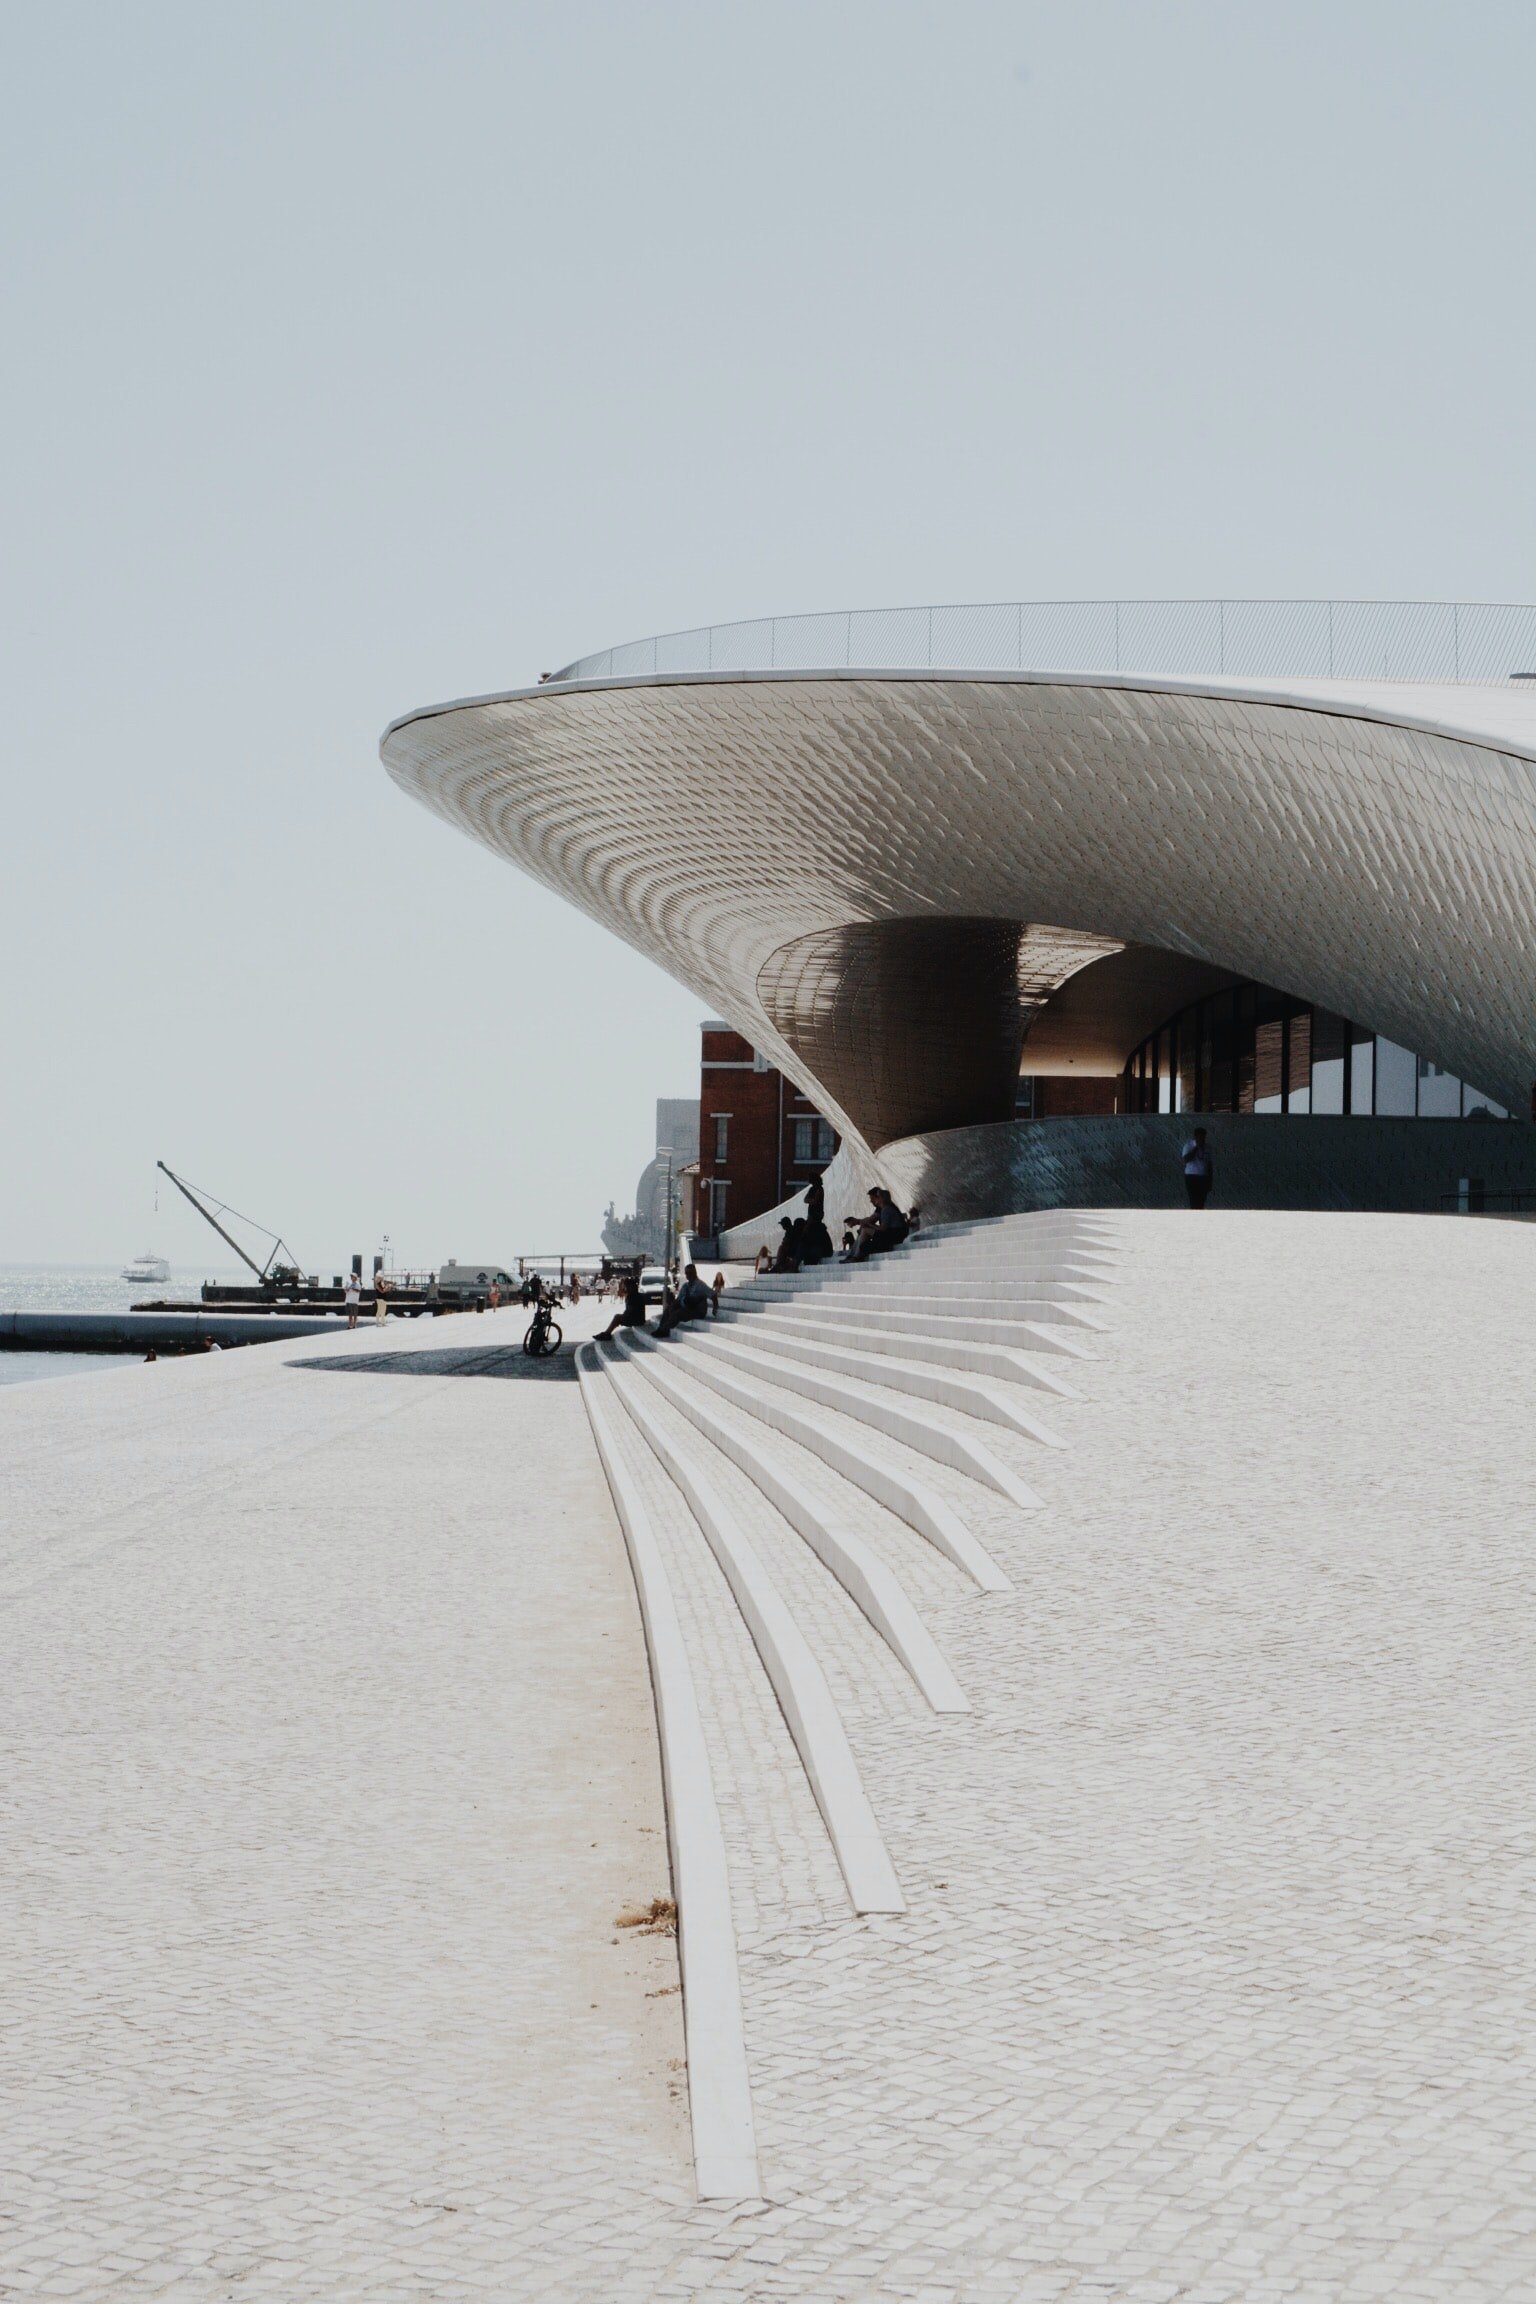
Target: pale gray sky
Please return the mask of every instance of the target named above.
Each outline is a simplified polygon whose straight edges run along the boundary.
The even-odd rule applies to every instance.
[[[610,1195],[628,1205],[660,1095],[694,1092],[700,1002],[615,941],[396,794],[375,756],[383,724],[414,704],[520,684],[580,651],[678,625],[784,610],[951,599],[1201,592],[1536,598],[1533,457],[1536,15],[1528,0],[1019,0],[762,0],[760,5],[264,0],[257,6],[10,4],[0,9],[5,837],[0,850],[7,1111],[0,1258],[116,1259],[146,1243],[202,1256],[192,1213],[149,1215],[156,1154],[281,1227],[315,1268],[390,1234],[415,1261],[591,1243]]]

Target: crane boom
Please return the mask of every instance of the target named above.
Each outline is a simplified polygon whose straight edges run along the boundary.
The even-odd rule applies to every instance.
[[[261,1282],[265,1282],[279,1250],[288,1244],[279,1236],[267,1235],[273,1239],[273,1248],[265,1266],[259,1266],[198,1196],[197,1192],[162,1160],[157,1160],[156,1165],[188,1200]],[[250,1222],[254,1221],[240,1217],[239,1221]],[[264,1227],[254,1226],[258,1231],[265,1231]]]

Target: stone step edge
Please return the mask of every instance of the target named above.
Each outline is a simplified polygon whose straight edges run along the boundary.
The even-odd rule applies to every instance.
[[[954,1281],[965,1285],[990,1278],[1012,1285],[1076,1290],[1099,1301],[1109,1301],[1108,1291],[1119,1284],[1118,1276],[1054,1262],[1015,1264],[1003,1259],[989,1259],[959,1266],[947,1262],[930,1272],[909,1264],[894,1265],[879,1261],[845,1265],[835,1260],[806,1267],[797,1273],[755,1272],[735,1283],[739,1291],[764,1296],[809,1295],[825,1289],[836,1290],[861,1284],[903,1286],[915,1288]]]
[[[706,1353],[745,1374],[801,1396],[900,1442],[917,1453],[970,1477],[1024,1510],[1041,1510],[1044,1501],[984,1445],[908,1408],[868,1398],[830,1374],[708,1334],[695,1322],[679,1328],[675,1333],[694,1358]]]
[[[746,2201],[762,2198],[726,1846],[693,1675],[665,1563],[641,1491],[623,1461],[611,1429],[594,1347],[582,1346],[576,1353],[579,1387],[628,1552],[645,1638],[658,1731],[672,1879],[678,1910],[678,1938],[695,2183],[701,2200]]]
[[[1039,1390],[1069,1401],[1082,1398],[1080,1392],[1052,1368],[1035,1366],[1024,1354],[1008,1346],[973,1343],[959,1337],[934,1337],[912,1332],[903,1334],[887,1329],[848,1328],[835,1323],[830,1316],[818,1318],[812,1307],[798,1308],[759,1307],[753,1325],[754,1333],[809,1333],[821,1341],[849,1345],[856,1342],[859,1350],[922,1361]],[[728,1293],[722,1303],[722,1317],[734,1317]]]
[[[735,1522],[714,1484],[679,1453],[643,1401],[624,1386],[614,1365],[604,1371],[616,1398],[686,1502],[725,1575],[775,1693],[825,1825],[855,1911],[860,1914],[904,1912],[906,1902],[862,1782],[840,1714],[820,1666],[796,1620],[751,1543]]]
[[[836,1341],[801,1336],[761,1318],[743,1332],[751,1337],[754,1349],[798,1359],[943,1405],[982,1422],[995,1424],[1043,1446],[1059,1450],[1068,1444],[1048,1427],[1010,1401],[996,1399],[977,1384],[930,1364],[901,1362],[894,1356],[862,1351],[844,1334]],[[729,1307],[722,1307],[722,1318],[730,1319]]]
[[[712,1363],[711,1356],[702,1354],[690,1357],[689,1374],[758,1421],[784,1433],[891,1512],[969,1576],[980,1589],[991,1592],[1011,1591],[1013,1584],[945,1499],[920,1483],[880,1462],[855,1440],[830,1433],[817,1422],[800,1414],[787,1398],[771,1389],[755,1388]]]
[[[931,1314],[851,1305],[840,1312],[840,1319],[849,1324],[850,1341],[858,1322],[878,1325],[888,1332],[931,1333],[939,1338],[952,1337],[1043,1355],[1093,1360],[1099,1355],[1085,1338],[1068,1329],[1022,1320],[1003,1321],[956,1314]]]
[[[754,1484],[824,1564],[901,1663],[935,1713],[970,1713],[971,1705],[900,1580],[852,1529],[839,1526],[820,1502],[792,1474],[773,1465],[762,1451],[728,1427],[705,1400],[678,1384],[671,1372],[660,1365],[662,1350],[653,1340],[621,1333],[616,1341],[647,1380]]]
[[[879,1287],[868,1286],[822,1295],[819,1291],[794,1302],[820,1302],[840,1310],[931,1312],[936,1316],[1012,1318],[1037,1326],[1060,1327],[1092,1333],[1108,1333],[1107,1324],[1093,1313],[1055,1298],[1021,1299],[998,1287],[988,1293],[951,1292],[940,1285],[928,1290],[892,1285]],[[754,1299],[743,1296],[740,1309],[746,1310]]]

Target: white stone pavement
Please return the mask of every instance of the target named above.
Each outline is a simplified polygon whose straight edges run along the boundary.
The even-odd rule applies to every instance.
[[[765,2203],[734,2210],[693,2201],[680,2097],[672,1947],[611,1931],[619,1906],[664,1884],[653,1735],[632,1595],[573,1384],[291,1370],[289,1348],[25,1389],[0,1402],[8,1519],[1,1687],[9,1789],[4,2025],[7,2189],[0,2295],[681,2300],[1317,2304],[1379,2296],[1442,2304],[1536,2295],[1536,1600],[1536,1234],[1498,1222],[1209,1213],[1116,1216],[1125,1255],[1097,1355],[1046,1412],[1066,1451],[986,1430],[1045,1502],[1034,1514],[924,1462],[1015,1580],[1011,1594],[979,1594],[865,1501],[857,1525],[905,1579],[974,1703],[969,1717],[927,1715],[866,1622],[715,1455],[712,1465],[820,1653],[909,1901],[905,1915],[856,1920],[717,1567],[641,1451],[694,1655],[729,1844]],[[502,1336],[506,1317],[434,1329],[433,1348]]]

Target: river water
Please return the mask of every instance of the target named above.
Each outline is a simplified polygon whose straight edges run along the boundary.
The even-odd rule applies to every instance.
[[[15,1310],[82,1311],[121,1311],[145,1300],[196,1301],[204,1278],[234,1278],[234,1273],[210,1274],[206,1267],[175,1268],[167,1282],[148,1286],[123,1280],[120,1268],[72,1265],[0,1264],[0,1312]],[[133,1355],[0,1350],[0,1385],[79,1374],[109,1372],[134,1363]]]

